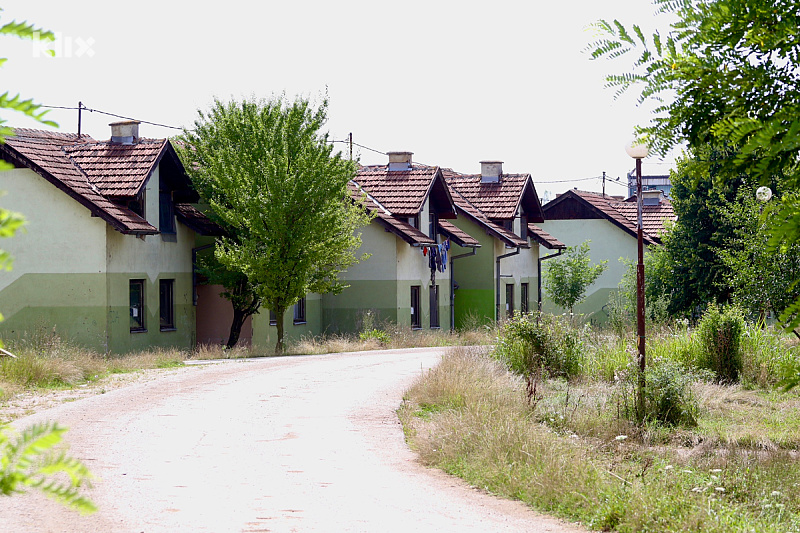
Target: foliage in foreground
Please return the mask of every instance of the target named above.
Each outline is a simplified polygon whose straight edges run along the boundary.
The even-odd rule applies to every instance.
[[[90,474],[86,466],[57,448],[66,429],[53,422],[30,425],[19,434],[15,435],[8,426],[0,425],[0,495],[7,496],[26,492],[27,488],[37,490],[63,504],[84,514],[92,513],[97,509],[90,500],[81,494],[80,489],[88,483]]]
[[[539,510],[586,524],[589,528],[611,531],[794,531],[800,529],[800,472],[793,458],[786,452],[757,453],[735,447],[725,447],[705,453],[680,453],[669,447],[650,448],[639,438],[652,434],[651,430],[639,436],[612,414],[614,402],[606,402],[592,383],[580,388],[556,381],[544,392],[544,399],[532,408],[525,399],[524,384],[491,358],[474,350],[461,348],[449,351],[439,366],[426,373],[411,387],[399,412],[410,444],[426,463],[463,478],[474,485],[503,496],[524,501]],[[685,430],[675,430],[676,438]]]

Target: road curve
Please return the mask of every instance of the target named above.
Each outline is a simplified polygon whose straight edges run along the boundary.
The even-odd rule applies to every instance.
[[[439,362],[442,350],[428,348],[260,359],[194,366],[151,380],[58,406],[14,422],[19,427],[41,420],[55,420],[71,429],[65,434],[72,454],[87,463],[97,479],[90,494],[101,510],[85,518],[34,493],[0,500],[0,530],[19,532],[287,532],[291,531],[440,532],[502,532],[579,531],[561,522],[535,514],[521,504],[494,498],[438,471],[421,466],[406,445],[395,413],[404,391],[417,375]]]

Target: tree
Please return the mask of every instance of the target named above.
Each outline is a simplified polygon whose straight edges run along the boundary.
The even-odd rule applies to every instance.
[[[669,299],[669,313],[691,316],[699,316],[698,312],[713,302],[726,302],[731,298],[732,290],[726,279],[727,268],[720,257],[720,251],[735,238],[738,222],[724,214],[729,205],[737,200],[737,190],[750,180],[746,175],[739,174],[731,175],[723,162],[734,152],[706,145],[688,151],[677,162],[677,169],[671,174],[672,190],[671,200],[677,220],[662,238],[663,256],[669,266],[669,279],[661,278],[663,292]]]
[[[245,275],[262,301],[278,318],[276,352],[283,353],[283,316],[288,308],[308,293],[338,293],[344,288],[337,275],[358,260],[354,253],[362,244],[357,229],[370,221],[364,207],[350,200],[347,185],[356,172],[355,164],[334,152],[327,135],[320,132],[326,119],[327,99],[316,109],[307,99],[299,98],[291,103],[281,97],[268,100],[216,101],[207,112],[200,111],[193,130],[184,131],[185,144],[181,151],[185,166],[204,202],[208,204],[210,217],[230,232],[218,240],[214,255],[225,268]]]
[[[574,306],[583,301],[587,288],[607,269],[607,260],[591,266],[589,240],[577,246],[568,247],[566,252],[560,257],[553,259],[543,273],[543,286],[549,298],[557,305],[573,313]]]
[[[261,305],[261,299],[255,288],[246,275],[239,271],[229,269],[219,261],[215,255],[199,258],[198,274],[205,278],[207,283],[213,285],[222,285],[225,290],[220,294],[231,302],[233,311],[233,316],[226,348],[231,350],[238,342],[242,328],[247,318],[257,313]]]
[[[769,248],[765,229],[775,215],[773,205],[764,205],[756,199],[755,190],[751,187],[740,187],[735,202],[723,207],[721,212],[730,226],[734,228],[734,234],[718,252],[720,260],[725,268],[725,281],[733,293],[733,300],[752,315],[763,319],[769,310],[779,314],[800,297],[800,287],[791,284],[789,280],[800,279],[800,245],[794,244],[777,248]]]
[[[664,35],[657,32],[647,39],[637,25],[632,26],[632,33],[618,21],[596,23],[600,36],[590,47],[593,58],[616,58],[636,53],[630,72],[607,76],[607,84],[620,92],[636,88],[641,102],[650,100],[658,103],[652,122],[639,130],[656,152],[661,153],[684,142],[694,149],[706,145],[733,147],[735,154],[719,163],[734,174],[742,172],[765,184],[774,180],[781,181],[794,192],[800,187],[797,155],[800,145],[800,14],[794,2],[776,2],[772,0],[653,0],[659,9],[672,15],[675,20]],[[768,227],[771,247],[789,246],[800,241],[800,198],[793,192],[783,195],[780,206],[782,214],[773,219]],[[794,301],[781,316],[792,327],[800,326],[800,301]]]

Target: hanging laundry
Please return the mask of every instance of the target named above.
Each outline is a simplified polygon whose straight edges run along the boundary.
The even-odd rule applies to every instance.
[[[423,256],[427,256],[427,247],[422,246],[424,247],[422,247],[422,252]]]

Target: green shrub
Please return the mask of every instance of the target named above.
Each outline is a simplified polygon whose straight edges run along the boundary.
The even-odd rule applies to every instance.
[[[580,372],[584,355],[584,346],[578,331],[560,317],[542,314],[536,315],[516,313],[514,317],[502,326],[498,342],[493,355],[513,372],[526,377],[544,369],[549,375],[570,378],[577,376]]]
[[[645,372],[645,421],[672,426],[696,426],[699,407],[699,403],[692,391],[691,383],[703,377],[701,373],[692,372],[678,362],[660,358],[655,358],[650,360]],[[637,383],[638,369],[632,361],[627,369],[618,375],[620,415],[629,420],[636,420],[635,392]]]
[[[360,340],[365,341],[371,340],[373,339],[378,341],[382,345],[388,345],[391,341],[391,336],[385,331],[378,329],[373,328],[373,329],[362,331],[359,335]]]
[[[730,306],[720,309],[715,303],[708,307],[698,324],[697,333],[700,345],[700,353],[697,363],[699,367],[713,371],[719,382],[728,383],[738,382],[743,366],[741,347],[742,334],[745,329],[745,321],[741,309],[735,306]]]

